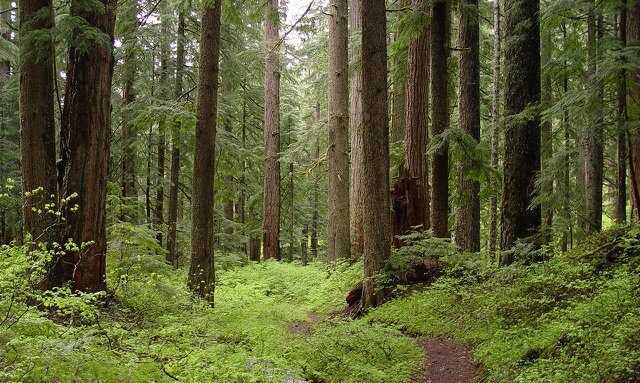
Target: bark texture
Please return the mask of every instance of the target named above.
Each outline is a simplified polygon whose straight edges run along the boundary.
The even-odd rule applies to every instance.
[[[552,77],[549,66],[552,62],[553,45],[551,28],[548,28],[542,32],[541,53],[541,64],[542,68],[541,81],[541,109],[547,109],[551,107],[553,102],[553,96]],[[553,143],[553,124],[552,119],[548,118],[541,122],[541,167],[543,171],[554,172],[550,167],[550,162],[553,157],[554,150]],[[545,241],[551,241],[550,235],[553,223],[554,211],[553,203],[549,202],[542,205],[543,224],[545,235]],[[554,192],[554,177],[545,177],[541,187],[542,193],[547,196],[553,196]]]
[[[618,168],[617,172],[616,195],[615,216],[616,222],[621,224],[626,223],[627,217],[627,153],[628,147],[627,142],[628,138],[627,129],[627,72],[624,67],[618,72],[617,91],[617,162]],[[622,49],[626,48],[627,42],[627,0],[622,0],[618,21],[617,29],[619,42]]]
[[[362,105],[362,77],[360,40],[362,25],[361,18],[362,0],[349,0],[349,13],[351,36],[351,55],[353,59],[351,64],[350,93],[350,117],[349,122],[351,158],[350,177],[350,224],[351,256],[353,260],[359,259],[363,253],[363,231],[362,227],[363,217],[362,196],[364,189],[361,183],[362,177],[362,169],[358,168],[358,164],[362,163]]]
[[[202,25],[200,41],[199,80],[197,108],[196,141],[194,164],[192,207],[193,216],[192,231],[192,250],[188,284],[191,290],[197,295],[213,304],[214,300],[215,274],[214,265],[213,240],[214,213],[213,209],[214,199],[214,175],[215,145],[218,89],[221,5],[222,0],[217,0],[204,8],[202,16]]]
[[[23,205],[24,225],[25,231],[31,234],[34,242],[49,242],[54,239],[53,216],[47,213],[44,204],[56,202],[55,195],[57,191],[54,108],[54,73],[53,66],[54,48],[52,38],[50,34],[53,27],[53,9],[51,0],[23,0],[19,3],[20,31],[20,85],[21,165],[23,188],[26,197]],[[8,65],[2,69],[8,75]],[[41,38],[43,33],[47,38]]]
[[[362,124],[361,136],[362,154],[361,162],[356,164],[362,171],[359,175],[364,192],[362,196],[363,222],[362,220],[363,238],[364,277],[363,286],[363,308],[374,307],[381,303],[382,295],[377,282],[378,275],[381,271],[385,260],[389,257],[391,242],[389,196],[389,147],[387,75],[386,26],[386,9],[384,0],[368,1],[366,7],[361,7],[362,27]]]
[[[500,4],[501,0],[497,0],[493,2],[493,19],[494,23],[493,36],[493,46],[492,101],[492,116],[491,139],[491,168],[498,171],[499,165],[499,140],[502,120],[501,115],[500,99],[502,78],[501,55],[502,51],[501,26],[502,17]],[[489,246],[489,252],[495,252],[497,248],[498,208],[498,201],[499,189],[492,194],[490,201]],[[501,188],[497,184],[495,188]]]
[[[178,263],[177,230],[177,222],[179,198],[179,181],[181,168],[180,159],[180,137],[179,130],[180,126],[178,122],[174,122],[172,126],[171,172],[170,177],[169,193],[167,247],[167,262],[177,267]],[[183,89],[183,80],[185,56],[185,21],[184,14],[181,10],[178,15],[178,30],[176,50],[176,74],[174,88],[174,97],[177,101],[181,97]]]
[[[636,214],[636,219],[640,220],[640,131],[637,129],[630,129],[629,133],[630,137],[630,148],[629,153],[631,180],[633,196],[633,203]],[[640,121],[640,69],[637,69],[629,74],[628,105],[629,124],[632,126]],[[628,16],[627,35],[629,47],[640,47],[640,0],[631,0]]]
[[[430,41],[431,27],[425,16],[419,35],[410,44],[408,54],[409,58],[407,83],[406,84],[406,119],[405,142],[406,152],[405,166],[407,171],[406,178],[406,227],[410,229],[414,227],[420,227],[424,230],[430,227],[429,209],[427,148],[428,138],[429,75]],[[412,0],[413,12],[423,12],[423,0]]]
[[[265,72],[264,142],[265,148],[263,207],[263,259],[280,259],[280,247],[279,243],[280,229],[280,165],[279,161],[280,141],[280,64],[278,43],[279,39],[279,13],[278,0],[267,0],[265,15],[265,39],[266,43]]]
[[[348,50],[348,7],[347,0],[333,0],[330,7],[329,34],[329,148],[328,154],[329,170],[329,198],[328,254],[330,260],[334,261],[339,258],[350,258],[350,234],[349,227],[350,219],[349,196],[349,127]]]
[[[459,86],[460,92],[458,109],[460,127],[477,146],[480,139],[480,83],[479,28],[478,0],[461,0],[460,5],[460,21],[458,46],[461,50],[459,68]],[[480,183],[470,175],[477,166],[470,157],[465,156],[459,168],[459,203],[457,214],[455,242],[459,249],[470,252],[478,252],[480,248]]]
[[[536,177],[540,169],[540,149],[541,141],[539,116],[526,108],[535,107],[540,102],[540,65],[539,0],[515,0],[505,11],[505,39],[507,43],[505,49],[505,92],[505,115],[508,119],[505,134],[504,181],[504,189],[502,203],[501,245],[503,250],[511,249],[517,240],[529,237],[537,233],[541,223],[541,210],[539,205],[530,207],[534,198]],[[509,256],[505,256],[502,261],[507,264],[513,261]]]
[[[105,289],[106,235],[106,201],[107,181],[110,150],[111,118],[111,93],[113,66],[113,38],[116,2],[112,0],[101,0],[102,9],[93,7],[89,10],[83,2],[74,0],[71,4],[71,15],[82,19],[105,35],[109,43],[105,45],[95,40],[84,41],[83,30],[77,29],[72,32],[72,44],[67,62],[65,100],[61,124],[61,166],[64,170],[60,192],[61,199],[67,201],[64,212],[67,221],[60,233],[62,242],[72,241],[81,248],[77,251],[69,251],[55,262],[51,279],[53,286],[70,282],[74,290],[87,291],[96,291]],[[88,44],[88,49],[80,49],[80,44]]]
[[[438,0],[433,3],[431,11],[431,82],[432,104],[432,133],[434,137],[443,133],[449,128],[449,105],[448,88],[449,80],[448,67],[449,49],[450,7],[448,2]],[[448,142],[443,142],[434,153],[431,160],[432,167],[431,178],[431,227],[435,236],[442,238],[449,236],[448,220],[449,210],[448,204],[449,192],[449,173]]]
[[[588,13],[588,40],[587,44],[588,52],[588,83],[592,86],[589,90],[591,93],[588,104],[592,114],[585,133],[585,191],[586,195],[585,212],[585,231],[590,234],[602,230],[603,156],[603,87],[602,81],[598,77],[599,45],[602,38],[602,16],[596,15],[596,10],[592,7]]]
[[[122,35],[124,56],[123,59],[123,80],[122,145],[122,161],[121,190],[123,201],[126,206],[129,200],[137,197],[136,184],[136,150],[135,145],[137,136],[133,122],[131,109],[136,97],[134,85],[136,77],[137,67],[137,10],[137,1],[133,0],[124,1],[121,9],[122,21]],[[127,208],[125,208],[121,218],[125,220],[130,220],[133,218]]]

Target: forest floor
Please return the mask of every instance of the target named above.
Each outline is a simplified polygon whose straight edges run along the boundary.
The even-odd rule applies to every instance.
[[[218,278],[215,309],[192,298],[184,286],[185,270],[173,270],[156,254],[133,247],[110,254],[109,281],[111,296],[72,295],[64,290],[43,294],[20,284],[30,263],[19,248],[0,248],[0,382],[134,382],[349,383],[467,382],[479,378],[488,382],[626,382],[637,378],[640,362],[640,229],[611,232],[592,238],[579,248],[563,255],[524,249],[517,256],[522,262],[507,268],[494,267],[485,255],[448,255],[445,274],[432,285],[397,288],[388,302],[355,321],[336,314],[344,305],[345,294],[361,277],[361,264],[329,267],[318,263],[305,267],[295,264],[271,262],[239,266],[243,261],[231,254],[218,253]]]

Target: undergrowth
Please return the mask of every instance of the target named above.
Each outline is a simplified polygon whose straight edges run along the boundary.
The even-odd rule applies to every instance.
[[[408,382],[423,358],[412,337],[444,336],[469,345],[483,370],[483,382],[631,382],[640,364],[640,256],[640,228],[612,231],[595,237],[566,254],[535,253],[523,247],[516,264],[499,268],[485,255],[457,255],[448,243],[414,235],[411,245],[395,253],[388,268],[395,271],[419,257],[435,257],[447,264],[442,277],[430,286],[397,289],[393,299],[358,320],[348,320],[337,314],[344,304],[345,293],[360,280],[362,264],[329,266],[318,263],[305,267],[297,264],[270,262],[251,264],[235,253],[218,252],[215,309],[192,298],[185,287],[186,271],[165,265],[162,249],[155,247],[151,229],[124,227],[119,240],[110,244],[107,294],[71,294],[66,288],[43,293],[36,288],[48,255],[46,251],[26,251],[20,247],[0,248],[0,382],[173,382]],[[294,322],[306,331],[291,331]]]

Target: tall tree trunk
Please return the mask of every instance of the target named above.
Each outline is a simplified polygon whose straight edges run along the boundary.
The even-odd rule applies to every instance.
[[[542,109],[549,109],[552,105],[553,99],[552,76],[548,67],[551,64],[553,48],[552,35],[553,32],[549,26],[542,34],[543,40],[541,43],[541,61],[542,68],[541,95]],[[551,117],[541,122],[541,168],[545,170],[549,169],[551,160],[554,152],[553,143],[553,125]],[[543,228],[545,232],[545,240],[551,241],[551,231],[553,223],[554,208],[551,203],[542,205],[543,224]],[[547,196],[554,196],[554,178],[546,178],[541,187],[542,193]]]
[[[389,148],[387,74],[386,9],[384,0],[373,0],[368,2],[366,7],[361,7],[362,27],[362,124],[361,136],[362,154],[361,162],[355,165],[362,170],[359,175],[364,192],[362,200],[363,218],[362,224],[364,241],[363,251],[364,267],[363,296],[363,308],[374,307],[381,303],[383,297],[376,279],[381,271],[385,260],[389,257],[391,243],[389,185]]]
[[[138,9],[137,4],[137,0],[128,0],[123,3],[122,16],[124,20],[122,22],[122,35],[124,55],[123,60],[123,96],[122,133],[122,171],[121,188],[122,196],[125,207],[121,217],[124,221],[133,219],[127,206],[131,199],[137,197],[135,168],[136,160],[136,152],[135,143],[137,136],[131,116],[131,109],[136,97],[134,85],[137,69],[137,30],[138,24],[137,13]]]
[[[536,177],[540,170],[540,148],[541,142],[540,117],[536,114],[528,118],[509,119],[506,127],[505,136],[504,187],[502,206],[501,246],[504,251],[512,248],[516,240],[529,237],[537,233],[541,223],[541,210],[539,205],[531,206],[534,198]],[[540,67],[539,0],[516,0],[507,7],[505,15],[505,40],[509,42],[505,50],[505,85],[505,116],[509,117],[519,115],[531,105],[539,103],[541,90]],[[509,255],[501,259],[505,265],[513,261]]]
[[[631,131],[629,131],[630,139],[629,157],[630,165],[630,181],[632,185],[633,203],[636,219],[640,220],[640,134],[637,130]],[[628,113],[630,127],[633,123],[637,124],[640,119],[640,69],[636,69],[630,76],[628,95]],[[629,46],[640,47],[640,0],[636,0],[631,6],[628,14],[627,37]]]
[[[585,229],[587,233],[600,232],[602,225],[603,142],[604,137],[603,130],[603,85],[598,76],[599,47],[602,37],[602,15],[596,15],[595,5],[591,5],[588,14],[588,82],[594,87],[591,91],[589,106],[592,113],[591,120],[588,124],[587,131],[585,135],[586,152],[585,175],[585,187],[586,197],[585,214],[586,218]]]
[[[280,141],[280,78],[279,39],[279,13],[278,0],[267,0],[265,15],[265,33],[266,47],[265,70],[265,94],[264,127],[265,158],[264,171],[263,214],[263,259],[280,259],[280,165],[279,161]]]
[[[433,3],[431,11],[431,82],[432,104],[432,133],[434,137],[443,134],[449,127],[449,105],[448,88],[449,80],[448,67],[449,49],[450,9],[447,1],[438,0]],[[431,204],[431,227],[435,236],[442,238],[449,236],[448,220],[449,210],[449,172],[448,143],[444,142],[434,153],[431,160],[432,167],[431,178],[432,191]]]
[[[313,184],[312,209],[312,221],[310,239],[310,250],[312,259],[316,262],[318,255],[318,242],[319,220],[319,178],[317,174],[314,174]],[[320,160],[320,144],[319,139],[316,139],[314,153],[314,160],[317,164]],[[321,124],[321,118],[320,103],[318,102],[315,109],[315,120],[317,124]]]
[[[225,235],[232,235],[234,232],[234,205],[235,193],[233,182],[234,184],[234,177],[231,175],[229,175],[224,177],[224,183],[228,193],[225,200],[223,204],[223,212],[225,221],[223,226]],[[225,121],[224,126],[225,131],[228,137],[232,137],[233,133],[232,132],[233,125],[229,121]],[[225,244],[228,249],[231,249],[235,246],[231,243]],[[228,243],[232,241],[227,240]]]
[[[328,256],[330,260],[334,261],[338,258],[350,258],[350,241],[349,224],[350,220],[349,197],[349,132],[348,45],[348,7],[347,0],[332,0],[329,25],[329,150],[328,154],[329,170],[329,198]]]
[[[7,11],[0,15],[0,38],[7,40],[11,40],[11,31],[10,24],[12,12],[8,11],[12,6],[10,0],[0,0],[0,9]],[[11,66],[9,60],[0,59],[0,91],[4,85],[6,80],[9,78]],[[43,2],[46,4],[50,4],[50,2]]]
[[[154,225],[157,231],[156,238],[161,247],[163,243],[164,219],[164,208],[165,164],[167,124],[166,119],[162,118],[159,123],[158,132],[158,149],[156,183],[156,198],[154,210]],[[171,17],[168,2],[164,1],[161,4],[161,25],[160,48],[160,74],[159,78],[160,84],[160,98],[166,101],[170,100],[169,73],[169,62],[171,53],[170,48],[169,34]]]
[[[561,249],[564,252],[573,247],[573,227],[570,206],[571,201],[570,180],[571,157],[567,156],[564,162],[563,177],[563,209],[564,219],[567,224],[562,236]],[[565,153],[569,153],[572,146],[570,138],[571,134],[570,129],[569,113],[567,107],[563,105],[562,116],[562,121],[564,133],[564,147]],[[562,87],[563,85],[563,97],[568,94],[569,81],[568,74],[568,65],[566,57],[563,64]],[[564,21],[562,24],[563,39],[565,47],[567,43],[567,33],[566,24]]]
[[[478,0],[461,0],[460,8],[459,46],[461,50],[459,68],[460,72],[459,79],[460,96],[458,109],[459,113],[460,128],[477,144],[480,139],[480,76]],[[459,168],[459,185],[460,205],[457,211],[456,233],[455,238],[457,247],[463,251],[478,252],[480,248],[480,182],[468,175],[473,173],[474,163],[472,159],[465,156]]]
[[[193,216],[192,231],[192,250],[188,284],[191,290],[200,297],[206,299],[213,305],[214,299],[215,275],[213,247],[213,237],[214,213],[213,209],[214,197],[214,175],[215,145],[217,110],[217,96],[219,80],[219,66],[221,10],[221,0],[216,0],[206,6],[203,11],[200,42],[199,79],[197,110],[196,137],[193,178],[192,212]]]
[[[296,214],[295,207],[295,195],[294,172],[294,164],[292,160],[289,165],[289,193],[290,197],[289,210],[290,215],[289,218],[289,238],[288,261],[292,263],[294,256],[294,249],[297,248],[295,234],[295,218]]]
[[[617,163],[618,161],[616,200],[615,214],[616,222],[620,224],[626,223],[627,217],[627,184],[626,180],[627,174],[627,120],[627,78],[626,69],[622,68],[618,73],[617,90]],[[626,48],[627,40],[627,0],[622,0],[619,17],[618,26],[618,37],[620,41],[620,45],[622,49]]]
[[[54,217],[46,213],[45,204],[57,201],[51,196],[57,193],[54,108],[54,72],[53,68],[54,52],[53,40],[50,34],[53,27],[53,9],[51,0],[23,0],[18,3],[20,22],[20,112],[21,138],[21,166],[25,198],[23,209],[25,230],[31,234],[33,242],[51,242],[54,238],[53,226]],[[8,69],[1,69],[8,74]]]
[[[308,247],[307,249],[309,237],[308,236],[308,224],[305,223],[302,230],[301,251],[301,257],[302,263],[305,267],[308,263]]]
[[[350,167],[350,220],[351,256],[353,260],[359,259],[363,253],[363,217],[362,196],[364,189],[360,182],[362,179],[361,170],[356,164],[362,163],[362,144],[361,140],[362,122],[362,81],[361,56],[359,44],[352,44],[351,58],[353,58],[350,82],[350,116],[349,123],[351,156]],[[362,27],[361,16],[362,0],[349,0],[349,19],[352,38],[359,38]]]
[[[238,213],[240,217],[240,222],[242,225],[243,235],[246,235],[246,194],[247,184],[246,180],[247,162],[243,156],[242,163],[242,170],[240,178],[240,192],[238,208]],[[243,93],[242,115],[241,126],[242,131],[241,136],[242,149],[246,152],[246,121],[247,115],[246,94]],[[247,256],[249,255],[248,242],[245,242],[243,251]]]
[[[167,248],[167,262],[177,267],[178,261],[177,236],[177,222],[179,198],[179,182],[181,166],[180,161],[180,122],[173,122],[171,134],[172,139],[171,160],[171,168],[169,192]],[[185,56],[185,17],[183,11],[180,10],[178,14],[178,30],[176,52],[176,75],[174,89],[174,97],[177,101],[181,97],[183,89],[183,79]]]
[[[408,73],[406,89],[406,125],[405,136],[406,155],[405,165],[407,172],[407,221],[404,227],[408,229],[419,226],[426,230],[430,226],[429,209],[427,156],[426,152],[428,140],[429,71],[430,47],[430,37],[431,27],[428,21],[424,18],[419,34],[410,44],[408,55]],[[412,0],[413,12],[423,12],[423,0]]]
[[[392,112],[391,131],[390,135],[391,143],[397,143],[403,141],[405,137],[406,121],[406,86],[407,82],[406,73],[408,69],[408,61],[405,52],[397,52],[392,65],[394,65],[392,87],[393,91],[392,98]],[[403,24],[401,21],[403,13],[399,12],[396,18],[396,29],[394,35],[395,41],[399,40],[403,32],[402,28]],[[398,0],[397,5],[401,8],[406,8],[410,5],[410,1],[406,0]]]
[[[113,67],[113,38],[116,2],[112,0],[101,0],[104,10],[92,6],[89,10],[84,3],[78,0],[71,0],[71,15],[81,19],[105,35],[110,43],[106,45],[95,39],[85,40],[84,29],[77,28],[72,33],[71,41],[83,43],[83,50],[76,46],[71,47],[67,64],[64,108],[62,116],[60,141],[64,176],[59,195],[63,201],[68,201],[65,206],[66,225],[62,228],[61,242],[72,241],[79,246],[86,244],[82,251],[70,251],[57,260],[53,269],[51,281],[56,286],[71,281],[73,289],[83,291],[96,291],[105,289],[106,237],[106,199],[108,168],[110,152],[111,114],[111,91]]]
[[[501,72],[501,55],[502,51],[501,28],[501,13],[500,0],[493,1],[493,22],[494,20],[493,54],[492,105],[491,151],[491,166],[493,170],[497,171],[499,166],[499,134],[502,121],[501,116],[500,100],[502,75]],[[490,201],[490,208],[489,251],[494,253],[497,248],[498,205],[499,185],[496,185],[497,191],[493,191]]]
[[[147,142],[147,146],[149,149],[147,152],[146,177],[145,186],[145,214],[147,223],[151,223],[152,214],[151,201],[151,174],[152,152],[151,152],[153,133],[153,127],[150,127],[149,130]]]

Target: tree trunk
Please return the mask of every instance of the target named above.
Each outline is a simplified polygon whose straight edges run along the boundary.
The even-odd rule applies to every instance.
[[[147,223],[151,223],[152,210],[151,207],[151,170],[152,154],[151,149],[152,145],[153,129],[154,128],[150,127],[147,142],[147,147],[149,148],[147,158],[146,170],[145,193],[145,214]]]
[[[223,226],[224,230],[223,230],[226,235],[233,235],[234,231],[234,205],[235,193],[233,182],[234,184],[234,178],[231,174],[224,177],[224,185],[227,190],[227,195],[223,205],[224,222]],[[224,129],[228,137],[233,137],[232,129],[233,125],[229,121],[225,121]],[[228,239],[225,245],[229,250],[233,249],[235,245],[231,243],[232,241]]]
[[[615,218],[617,223],[622,224],[626,223],[627,217],[627,185],[626,181],[627,173],[627,112],[627,78],[626,69],[622,68],[618,73],[617,92],[617,162],[618,166],[617,177],[617,190],[616,197]],[[622,0],[619,17],[618,26],[618,37],[620,41],[620,46],[622,49],[626,48],[627,40],[627,0]]]
[[[310,250],[312,259],[316,262],[318,255],[318,242],[319,220],[319,178],[317,174],[314,174],[313,184],[312,209],[312,220],[310,240]],[[314,162],[317,163],[320,161],[320,144],[319,139],[316,139],[314,153]],[[315,110],[315,120],[317,124],[321,124],[321,118],[320,105],[318,101]]]
[[[434,137],[443,134],[449,127],[449,101],[448,92],[449,76],[448,72],[450,13],[448,1],[437,1],[433,3],[431,14],[431,81],[432,103],[432,133]],[[435,236],[442,238],[449,236],[448,220],[449,210],[449,174],[448,143],[444,141],[434,153],[431,160],[432,167],[431,178],[432,191],[431,204],[431,227]]]
[[[571,159],[568,155],[564,162],[563,177],[563,209],[564,219],[568,224],[563,233],[561,245],[562,252],[564,252],[573,247],[573,227],[571,213],[571,201],[570,178]],[[565,153],[569,153],[571,148],[570,131],[571,130],[569,118],[569,113],[567,107],[563,105],[562,116],[562,121],[564,133],[564,147]],[[567,96],[569,84],[567,59],[565,57],[563,65],[562,85],[563,87],[563,96]],[[564,44],[567,44],[567,36],[566,23],[563,21],[562,26]]]
[[[71,41],[90,45],[84,49],[72,46],[69,52],[66,75],[65,100],[61,124],[61,150],[64,175],[60,191],[61,200],[66,201],[64,212],[67,224],[62,229],[61,242],[73,241],[77,246],[86,245],[81,251],[69,251],[56,262],[52,272],[52,284],[58,286],[71,281],[73,290],[86,291],[96,291],[105,289],[106,237],[106,199],[111,127],[111,93],[113,66],[114,62],[112,48],[116,3],[112,0],[103,0],[104,9],[88,8],[78,0],[71,0],[71,15],[86,20],[88,25],[105,34],[110,43],[106,45],[96,40],[84,40],[84,29],[74,29]]]
[[[392,143],[402,142],[405,138],[406,120],[406,90],[408,65],[408,61],[405,52],[397,52],[393,62],[394,68],[392,89],[393,87],[391,132],[390,137]],[[398,13],[396,20],[396,29],[394,35],[395,41],[399,40],[402,33],[401,13]],[[397,2],[398,8],[407,8],[411,3],[407,0],[401,0]]]
[[[493,1],[493,18],[494,24],[493,35],[493,61],[492,98],[492,117],[491,140],[491,166],[494,171],[498,171],[499,167],[499,135],[502,121],[501,116],[500,100],[502,75],[501,72],[501,55],[502,51],[501,28],[501,15],[500,0]],[[490,208],[489,251],[493,254],[497,248],[498,206],[499,185],[494,185],[498,190],[493,192],[490,201]]]
[[[351,155],[350,168],[350,219],[351,257],[355,261],[363,255],[363,218],[362,195],[364,191],[361,181],[362,177],[362,170],[356,165],[362,163],[363,154],[361,138],[362,122],[362,93],[361,56],[359,44],[352,44],[351,58],[353,58],[350,82],[350,116],[349,123]],[[354,39],[360,36],[362,27],[361,16],[362,0],[349,0],[349,17],[351,33]]]
[[[301,257],[302,263],[305,267],[308,263],[308,248],[307,250],[308,242],[308,226],[306,223],[303,227],[302,231],[301,252]]]
[[[480,138],[480,76],[478,0],[461,0],[460,5],[459,47],[461,50],[459,68],[460,72],[459,83],[460,92],[458,109],[460,128],[478,145]],[[478,180],[468,175],[473,173],[474,161],[465,155],[459,168],[459,194],[460,200],[457,212],[456,233],[455,238],[457,247],[462,251],[475,252],[480,251],[480,184]]]
[[[405,161],[406,173],[406,225],[401,225],[405,229],[410,229],[414,227],[420,227],[424,230],[430,227],[428,190],[427,186],[428,176],[426,152],[428,140],[429,67],[430,51],[430,25],[426,19],[420,29],[420,34],[410,43],[408,55],[408,74],[406,86],[406,124],[405,137],[406,157]],[[412,0],[413,12],[422,12],[423,0]]]
[[[362,128],[360,132],[362,148],[362,157],[356,166],[362,170],[358,176],[364,192],[362,200],[363,218],[362,225],[364,242],[363,247],[364,270],[363,293],[363,308],[374,307],[381,303],[382,295],[377,281],[378,275],[382,270],[383,264],[390,254],[391,238],[390,225],[389,188],[389,147],[387,77],[386,17],[385,0],[373,0],[361,9],[362,28]]]
[[[193,216],[192,231],[192,246],[191,263],[188,283],[190,288],[196,295],[207,300],[213,306],[214,298],[215,276],[213,245],[213,223],[214,184],[215,138],[216,134],[220,39],[221,0],[215,0],[212,4],[206,5],[203,11],[200,43],[199,78],[197,109],[196,138],[193,178],[192,212]]]
[[[161,247],[163,243],[164,221],[164,205],[165,167],[167,123],[166,119],[162,118],[159,123],[158,132],[158,151],[156,181],[156,198],[154,210],[154,225],[157,232],[156,238]],[[160,68],[159,84],[160,88],[160,98],[167,101],[171,98],[170,94],[169,79],[169,62],[171,54],[169,36],[170,14],[168,2],[164,1],[161,5]]]
[[[329,168],[329,193],[328,200],[329,204],[328,253],[330,261],[334,261],[338,258],[350,259],[349,212],[349,123],[348,54],[348,7],[347,0],[333,0],[329,11],[331,15],[329,23],[329,148],[328,156]]]
[[[55,235],[52,225],[56,218],[46,212],[45,204],[56,202],[57,187],[55,141],[54,102],[54,72],[53,68],[54,52],[53,40],[50,34],[53,27],[53,9],[51,0],[23,0],[18,3],[20,22],[20,119],[21,131],[21,166],[24,192],[26,197],[23,206],[25,231],[31,234],[34,242],[51,242]],[[2,70],[8,73],[8,65]],[[0,74],[3,78],[5,73]]]
[[[11,11],[7,11],[0,15],[0,38],[7,40],[11,40],[11,31],[10,24],[12,12]],[[10,61],[6,60],[0,59],[0,89],[4,86],[5,82],[9,77],[11,68]],[[12,6],[11,1],[9,0],[0,0],[0,9],[5,10],[9,10]],[[40,3],[50,4],[50,0],[46,2],[42,2]]]
[[[171,169],[169,194],[167,248],[168,249],[167,258],[167,262],[177,267],[178,261],[177,236],[177,221],[179,198],[179,190],[178,190],[180,174],[180,135],[179,133],[180,123],[173,121],[172,130]],[[185,55],[185,21],[183,12],[179,10],[178,19],[178,29],[176,53],[176,74],[174,92],[174,97],[177,101],[181,97],[183,89],[183,79]]]
[[[636,130],[630,131],[630,144],[629,157],[634,209],[636,213],[636,219],[640,220],[640,133]],[[630,76],[628,99],[629,105],[628,110],[630,127],[633,123],[640,121],[640,69],[636,69]],[[635,0],[635,3],[629,8],[627,31],[627,37],[629,46],[637,47],[640,46],[640,0]]]
[[[588,234],[600,231],[602,227],[602,201],[603,161],[603,93],[603,85],[598,75],[600,45],[602,38],[602,15],[597,15],[593,5],[588,13],[588,83],[592,85],[589,108],[592,112],[591,121],[588,125],[585,137],[586,150],[585,177],[585,185],[586,199],[585,214],[586,218],[585,229]]]
[[[126,221],[133,219],[133,217],[127,206],[131,199],[137,198],[135,169],[136,159],[136,152],[135,143],[137,136],[131,117],[131,109],[132,105],[135,101],[136,96],[134,85],[137,69],[137,29],[138,25],[137,12],[137,1],[133,0],[123,2],[122,13],[123,18],[122,37],[124,51],[123,64],[123,81],[122,144],[122,170],[121,189],[124,206],[121,218]]]
[[[551,28],[547,27],[543,34],[543,40],[541,44],[541,64],[544,69],[542,72],[541,89],[541,100],[543,110],[552,107],[553,99],[552,76],[549,67],[552,59],[553,45]],[[545,171],[554,172],[549,167],[554,152],[553,143],[553,124],[550,117],[541,123],[541,168]],[[545,232],[545,241],[551,241],[551,231],[553,223],[554,210],[553,205],[551,203],[542,205],[543,224],[543,228]],[[554,178],[547,177],[541,186],[542,193],[546,196],[554,196]]]
[[[266,47],[265,70],[265,94],[264,127],[265,158],[264,171],[263,214],[263,258],[280,260],[280,245],[279,241],[280,229],[280,165],[279,161],[280,141],[280,80],[279,37],[279,13],[278,0],[267,0],[265,15],[265,33]]]
[[[246,200],[247,178],[246,174],[247,170],[247,162],[244,157],[242,160],[242,171],[240,179],[240,192],[238,212],[242,226],[243,234],[246,238]],[[243,93],[242,115],[241,126],[242,131],[241,136],[242,150],[247,151],[246,142],[246,121],[247,115],[246,94]],[[243,251],[248,257],[249,255],[248,242],[245,242]]]
[[[531,207],[534,198],[536,177],[540,170],[540,149],[541,141],[539,116],[535,114],[528,118],[509,119],[505,133],[504,188],[502,203],[502,213],[501,242],[503,250],[511,249],[517,240],[529,237],[537,233],[541,223],[541,212],[539,204]],[[530,106],[539,103],[541,90],[540,67],[539,0],[516,0],[505,11],[505,40],[510,42],[505,49],[505,84],[505,116],[509,117],[520,114]],[[509,256],[505,256],[501,262],[508,264],[514,260]]]

